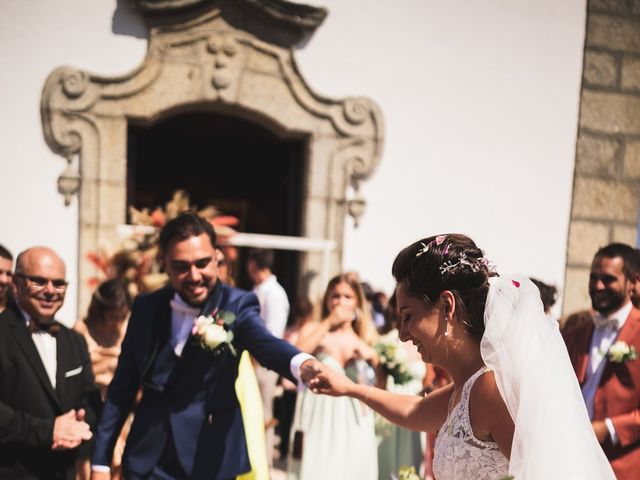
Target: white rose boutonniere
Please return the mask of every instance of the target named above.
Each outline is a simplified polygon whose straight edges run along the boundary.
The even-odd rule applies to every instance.
[[[636,350],[634,346],[629,346],[626,342],[622,341],[617,341],[610,347],[607,354],[610,361],[616,363],[625,363],[629,361],[635,360],[637,358],[637,354]]]
[[[196,318],[192,330],[192,334],[201,347],[211,351],[217,355],[223,351],[226,346],[235,357],[236,351],[232,344],[233,336],[233,332],[228,330],[228,326],[235,320],[235,315],[229,312],[219,311],[215,310],[212,314],[207,316],[203,315]]]

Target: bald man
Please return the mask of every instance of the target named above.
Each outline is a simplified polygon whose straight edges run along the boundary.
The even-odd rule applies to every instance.
[[[99,392],[95,384],[86,344],[83,337],[55,321],[55,315],[63,304],[67,286],[64,263],[54,251],[45,247],[34,247],[23,252],[17,257],[13,283],[15,300],[0,315],[0,479],[73,479],[75,475],[75,462],[79,449],[92,438],[91,425],[95,424],[96,411],[99,407]]]

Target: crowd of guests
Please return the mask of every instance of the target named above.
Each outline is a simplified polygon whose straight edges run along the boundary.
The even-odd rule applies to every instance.
[[[404,340],[412,339],[399,313],[395,292],[389,299],[384,292],[376,292],[353,271],[332,277],[317,305],[305,296],[295,298],[290,309],[288,297],[273,271],[274,252],[254,249],[246,253],[246,270],[254,286],[261,322],[270,334],[289,343],[303,356],[295,374],[273,372],[270,358],[237,330],[235,339],[254,355],[246,370],[236,366],[236,374],[253,376],[261,398],[250,398],[250,392],[238,395],[253,472],[248,478],[268,478],[274,465],[287,470],[288,478],[304,480],[333,478],[390,479],[402,466],[411,465],[426,478],[431,478],[436,431],[406,422],[393,425],[371,410],[367,401],[373,400],[387,417],[383,397],[375,398],[376,389],[422,398],[433,391],[446,392],[453,387],[447,372],[426,362],[425,355],[411,342],[398,343],[411,380],[400,384],[385,372],[377,343],[392,331]],[[140,365],[134,389],[127,392],[126,410],[112,424],[97,426],[106,401],[109,411],[125,406],[109,388],[118,370],[115,391],[130,373],[118,365],[134,300],[130,286],[119,280],[105,280],[94,291],[86,314],[69,330],[54,319],[65,299],[67,284],[64,261],[52,250],[43,246],[27,249],[15,259],[5,247],[0,248],[0,478],[88,478],[108,472],[111,478],[162,478],[124,472],[122,463],[127,439],[139,405],[142,411],[166,387],[153,385],[156,356],[162,361],[162,345],[133,344],[130,338],[125,350],[150,349],[151,365]],[[588,287],[593,309],[562,318],[560,325],[596,436],[619,479],[632,479],[640,469],[640,361],[634,358],[640,346],[640,254],[629,245],[611,244],[599,250],[593,260]],[[160,247],[173,289],[200,300],[173,298],[170,308],[183,310],[192,319],[210,303],[208,294],[218,280],[233,285],[223,252],[209,230],[190,219],[199,229],[167,239]],[[320,361],[313,374],[326,370],[340,372],[354,382],[371,388],[363,399],[359,394],[340,396],[317,395],[299,387],[309,355]],[[174,437],[170,451],[161,446],[162,472],[172,478],[206,478],[184,470],[180,446]],[[115,431],[114,444],[107,448],[108,466],[91,459],[95,430],[103,427]],[[545,314],[550,315],[558,293],[556,288],[534,279]],[[173,312],[171,332],[170,347],[166,355],[181,357],[185,339],[178,349],[173,340],[176,327],[189,334],[193,320],[177,327]],[[499,443],[510,436],[498,430],[490,432],[506,463],[510,452]],[[179,247],[195,238],[207,238],[208,245],[185,245],[189,260],[182,259]],[[472,343],[464,358],[480,360],[480,349]],[[399,282],[416,272],[393,270]],[[257,420],[249,420],[247,409],[262,410]],[[215,275],[205,278],[212,262],[220,268]],[[209,426],[217,421],[216,410],[208,414]],[[225,459],[211,468],[228,468]],[[466,391],[454,391],[460,396],[469,394],[473,381]],[[198,447],[192,470],[198,471]],[[257,431],[246,424],[261,421]],[[420,256],[411,251],[407,263]],[[624,350],[618,357],[614,345]],[[473,334],[474,325],[463,326]],[[188,408],[171,403],[171,408]]]

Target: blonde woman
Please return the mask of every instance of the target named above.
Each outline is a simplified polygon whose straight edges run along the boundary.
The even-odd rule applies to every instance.
[[[313,395],[308,390],[298,396],[293,427],[294,432],[289,465],[289,478],[304,480],[339,478],[373,480],[377,478],[377,452],[373,412],[359,401],[351,398],[334,398]],[[360,383],[372,383],[375,378],[373,368],[379,361],[371,345],[376,335],[370,315],[366,312],[363,293],[357,278],[351,274],[337,275],[329,282],[322,304],[322,321],[308,322],[301,327],[296,346],[302,350],[313,354],[326,365]]]

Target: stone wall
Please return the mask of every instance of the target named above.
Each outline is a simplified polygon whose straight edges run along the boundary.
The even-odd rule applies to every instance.
[[[569,230],[563,313],[568,314],[590,305],[587,287],[590,263],[598,248],[612,242],[636,243],[640,186],[640,0],[589,0],[588,7],[580,112],[570,226]]]

